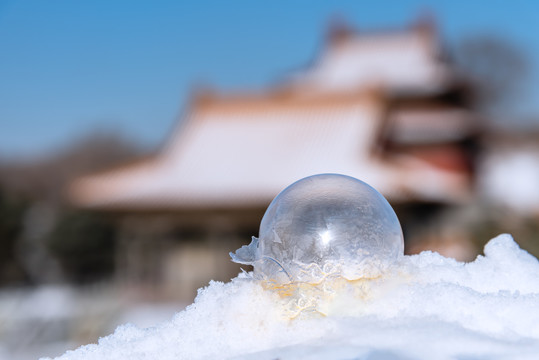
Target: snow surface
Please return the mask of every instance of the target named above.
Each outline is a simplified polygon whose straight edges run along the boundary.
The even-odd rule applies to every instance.
[[[337,281],[322,289],[329,291],[318,297],[315,306],[318,311],[295,312],[307,299],[280,295],[279,291],[266,289],[247,274],[242,274],[228,283],[211,282],[208,287],[201,289],[194,303],[171,319],[157,326],[143,329],[129,324],[121,326],[111,335],[100,339],[99,343],[85,346],[56,358],[62,360],[119,359],[257,359],[536,359],[539,353],[539,261],[519,248],[510,235],[500,235],[485,246],[484,254],[471,263],[465,263],[430,252],[403,257],[380,278],[355,282]]]

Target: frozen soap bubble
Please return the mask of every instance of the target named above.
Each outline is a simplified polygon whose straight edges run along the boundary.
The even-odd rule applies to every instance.
[[[258,239],[254,237],[250,245],[245,246],[230,254],[234,262],[253,265],[255,278],[279,283],[302,282],[314,283],[319,282],[329,275],[341,276],[350,280],[375,276],[383,266],[393,262],[402,255],[404,246],[402,232],[397,216],[388,202],[378,191],[360,180],[347,176],[335,174],[322,174],[308,177],[300,180],[287,187],[271,202],[261,222]]]

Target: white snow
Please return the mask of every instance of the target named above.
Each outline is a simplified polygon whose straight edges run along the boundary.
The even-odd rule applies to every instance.
[[[149,161],[102,174],[84,177],[77,181],[73,188],[74,201],[85,206],[102,208],[120,206],[148,208],[159,207],[182,207],[191,208],[243,206],[266,206],[278,192],[298,179],[314,174],[325,173],[339,173],[362,179],[390,199],[411,198],[452,203],[467,194],[468,175],[462,173],[444,170],[410,155],[395,157],[390,161],[382,161],[373,155],[373,134],[379,131],[380,108],[365,98],[353,102],[336,106],[315,106],[315,110],[308,106],[298,104],[291,107],[272,107],[262,112],[256,110],[220,111],[196,111],[188,116],[183,127],[159,156]]]
[[[304,312],[294,318],[290,317],[306,299],[281,296],[275,291],[266,289],[247,274],[242,274],[228,283],[211,282],[209,286],[200,290],[195,302],[185,310],[157,326],[143,329],[129,324],[121,326],[110,336],[100,339],[99,343],[85,346],[60,356],[59,360],[122,359],[257,359],[520,359],[536,359],[539,352],[539,261],[519,247],[509,235],[500,235],[485,246],[484,254],[471,263],[464,263],[430,252],[403,257],[378,279],[353,282],[337,282],[323,288],[331,290],[317,299],[316,307],[325,317],[316,312]]]
[[[484,193],[485,197],[495,203],[506,206],[515,212],[524,214],[539,213],[539,151],[537,147],[529,147],[524,146],[510,149],[495,149],[488,155],[483,164],[483,169],[479,188]]]
[[[306,91],[317,92],[346,92],[374,86],[380,86],[391,91],[424,91],[429,92],[436,91],[446,85],[449,78],[450,69],[447,64],[439,61],[439,48],[434,37],[427,40],[423,33],[411,31],[402,33],[372,34],[360,34],[341,43],[332,46],[318,58],[313,67],[309,68],[305,72],[296,74],[292,79],[296,84],[305,86]]]

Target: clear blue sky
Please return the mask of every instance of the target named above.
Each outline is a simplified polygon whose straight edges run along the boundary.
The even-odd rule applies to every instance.
[[[206,84],[220,90],[260,88],[275,81],[280,74],[303,65],[313,57],[321,43],[325,27],[331,14],[341,14],[359,29],[404,26],[414,20],[422,10],[429,9],[436,15],[445,40],[451,42],[468,34],[491,33],[507,38],[525,50],[534,67],[528,97],[521,99],[523,112],[539,113],[539,10],[539,1],[442,1],[434,2],[407,0],[382,1],[290,1],[171,1],[100,0],[84,1],[62,0],[0,0],[0,157],[31,156],[58,148],[86,132],[98,129],[116,130],[149,147],[157,145],[164,140],[188,102],[189,91],[197,84]]]

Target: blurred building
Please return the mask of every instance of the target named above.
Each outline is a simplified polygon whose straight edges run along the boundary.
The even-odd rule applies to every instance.
[[[484,140],[484,155],[480,165],[481,178],[479,187],[485,200],[497,208],[505,208],[515,217],[530,216],[539,218],[539,132],[531,131],[525,132],[492,132]]]
[[[194,290],[212,278],[227,280],[238,272],[238,268],[229,262],[227,253],[248,242],[251,235],[257,235],[257,228],[266,207],[279,191],[300,178],[317,173],[342,173],[364,180],[384,194],[396,209],[411,240],[420,214],[425,220],[433,210],[466,203],[472,195],[475,176],[474,153],[477,131],[477,118],[470,110],[465,80],[445,57],[433,23],[422,20],[405,29],[377,32],[356,32],[341,24],[331,27],[324,48],[309,67],[291,76],[281,86],[258,93],[232,94],[205,93],[196,95],[186,114],[160,153],[142,162],[81,178],[72,185],[71,198],[78,206],[116,214],[122,230],[117,259],[119,282],[150,284],[170,294],[192,295]]]

